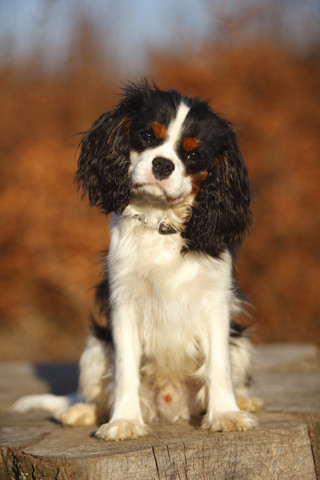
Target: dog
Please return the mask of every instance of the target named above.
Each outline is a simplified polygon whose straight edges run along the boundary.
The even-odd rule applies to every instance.
[[[146,435],[153,421],[179,422],[203,414],[201,428],[214,432],[244,431],[255,426],[258,421],[253,414],[260,406],[260,400],[248,397],[251,345],[245,328],[235,321],[235,316],[244,309],[246,301],[237,286],[235,278],[235,262],[241,241],[251,225],[250,188],[247,169],[240,152],[232,125],[212,111],[208,101],[187,97],[174,90],[164,91],[145,80],[124,86],[119,104],[102,115],[82,137],[76,180],[83,196],[88,196],[91,205],[99,207],[106,215],[112,212],[110,245],[101,282],[96,291],[99,310],[108,320],[105,326],[94,320],[87,346],[80,360],[79,392],[76,397],[60,397],[50,394],[25,397],[16,402],[15,411],[43,408],[55,413],[55,417],[64,425],[101,425],[95,434],[105,440],[123,440]]]

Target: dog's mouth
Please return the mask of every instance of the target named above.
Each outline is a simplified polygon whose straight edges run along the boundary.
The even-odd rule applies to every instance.
[[[142,183],[133,182],[130,189],[131,193],[144,196],[150,200],[155,199],[153,200],[160,201],[158,200],[164,201],[168,203],[174,204],[178,203],[183,200],[183,196],[179,195],[177,196],[173,195],[165,189],[163,185],[157,181],[150,182],[140,182]]]

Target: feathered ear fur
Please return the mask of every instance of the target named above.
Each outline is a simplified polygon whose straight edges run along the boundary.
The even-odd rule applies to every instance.
[[[222,149],[218,154],[209,172],[206,180],[196,197],[192,215],[186,229],[185,235],[190,241],[190,250],[204,252],[217,258],[226,248],[235,251],[241,241],[243,235],[248,229],[251,224],[250,197],[250,190],[247,169],[238,148],[234,132],[230,129],[222,140]]]
[[[101,115],[91,128],[84,135],[80,144],[81,148],[78,163],[78,169],[75,176],[76,181],[83,194],[88,195],[91,205],[101,207],[105,213],[116,212],[121,213],[129,203],[130,187],[128,172],[130,162],[129,155],[129,130],[132,114],[138,110],[145,97],[149,95],[150,87],[146,81],[137,85],[129,84],[124,90],[123,100],[114,109]]]

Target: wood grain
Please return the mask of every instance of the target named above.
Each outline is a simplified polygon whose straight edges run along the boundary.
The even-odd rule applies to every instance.
[[[94,437],[94,427],[65,428],[51,421],[45,413],[15,414],[9,411],[8,406],[19,395],[30,392],[30,385],[41,387],[41,391],[47,391],[50,386],[36,376],[36,369],[28,368],[23,364],[0,364],[0,390],[1,416],[0,445],[1,449],[0,466],[0,479],[65,480],[99,479],[130,480],[176,479],[195,480],[209,479],[248,480],[258,479],[291,480],[313,480],[317,479],[316,470],[319,466],[318,454],[320,434],[320,387],[317,363],[313,361],[303,374],[300,367],[290,368],[286,374],[282,365],[271,373],[270,364],[266,362],[267,369],[263,372],[263,362],[260,357],[259,370],[256,374],[256,394],[269,390],[265,408],[259,415],[259,427],[249,432],[224,433],[206,433],[199,429],[200,419],[194,419],[192,425],[186,424],[166,425],[154,424],[150,435],[138,440],[119,442],[105,442]],[[281,354],[287,361],[289,356]],[[57,368],[57,373],[61,374],[61,369]],[[278,347],[273,351],[282,351]],[[67,383],[66,378],[60,380]]]

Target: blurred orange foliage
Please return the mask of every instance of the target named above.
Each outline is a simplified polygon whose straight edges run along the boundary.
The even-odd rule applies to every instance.
[[[0,359],[59,360],[75,360],[83,347],[93,295],[92,287],[99,281],[99,256],[108,244],[107,219],[81,202],[73,182],[79,137],[72,134],[87,129],[99,115],[118,100],[113,94],[119,91],[119,76],[115,65],[110,62],[108,75],[95,52],[96,48],[89,49],[79,42],[64,69],[57,73],[49,75],[43,71],[37,58],[30,59],[22,65],[8,61],[0,69],[1,132],[0,147],[0,213],[1,231],[0,318],[2,333],[0,340]],[[241,149],[248,165],[253,189],[254,230],[245,242],[239,259],[238,274],[240,285],[255,306],[252,315],[256,326],[254,335],[260,341],[308,341],[320,343],[319,248],[320,110],[319,106],[320,62],[315,52],[307,57],[269,42],[254,42],[238,45],[209,45],[200,52],[178,55],[167,52],[152,52],[148,75],[162,88],[176,88],[187,94],[210,98],[213,109],[236,124]]]

